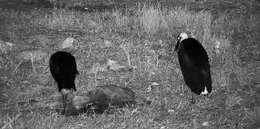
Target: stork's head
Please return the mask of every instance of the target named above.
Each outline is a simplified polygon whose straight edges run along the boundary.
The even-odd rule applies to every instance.
[[[180,44],[183,40],[188,38],[188,34],[184,32],[180,33],[177,37],[177,43],[174,50],[177,51],[180,45]]]
[[[179,34],[177,38],[177,39],[179,42],[183,41],[183,40],[188,38],[188,34],[184,32],[183,32]]]

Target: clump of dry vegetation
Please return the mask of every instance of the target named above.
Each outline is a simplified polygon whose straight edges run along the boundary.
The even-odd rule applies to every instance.
[[[67,8],[35,9],[28,11],[15,11],[11,9],[0,9],[0,29],[0,43],[9,42],[15,44],[9,52],[3,53],[0,57],[0,69],[5,72],[0,74],[0,81],[3,85],[0,89],[0,128],[29,128],[33,129],[48,128],[52,129],[61,128],[65,129],[70,128],[104,128],[108,129],[113,128],[155,128],[231,128],[259,128],[260,88],[258,79],[259,75],[259,52],[258,37],[259,15],[255,11],[260,4],[256,1],[247,2],[230,0],[223,2],[213,2],[209,0],[199,2],[188,0],[177,6],[173,4],[173,8],[165,9],[163,4],[146,4],[140,3],[124,9],[114,9],[107,11],[83,12]],[[129,87],[139,96],[152,100],[152,104],[148,106],[138,106],[134,108],[123,108],[112,114],[92,115],[82,114],[78,116],[65,117],[55,112],[51,107],[57,98],[56,85],[50,75],[48,68],[49,55],[58,49],[58,44],[70,36],[77,39],[79,47],[72,53],[75,55],[80,73],[76,80],[77,94],[83,94],[99,85],[108,84],[114,84]],[[198,103],[190,106],[188,92],[182,77],[176,56],[173,52],[177,34],[185,31],[202,42],[210,57],[213,82],[213,93],[208,97],[198,97]],[[34,61],[32,66],[31,59],[20,63],[18,54],[27,51],[33,51],[34,49],[43,51],[47,53],[42,60]],[[121,72],[108,70],[104,68],[110,59],[132,67],[134,71],[125,71]],[[68,3],[83,5],[80,0],[72,0]],[[221,8],[217,5],[223,3],[228,6]],[[34,0],[24,0],[24,2],[31,2]],[[196,5],[198,9],[194,9],[192,5]],[[15,74],[11,72],[17,67]],[[50,2],[57,4],[56,0]],[[212,7],[208,10],[207,6]]]

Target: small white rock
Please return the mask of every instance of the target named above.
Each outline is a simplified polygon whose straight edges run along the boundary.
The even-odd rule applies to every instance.
[[[150,85],[147,89],[147,92],[151,92],[152,91],[152,87]]]
[[[134,69],[130,66],[126,65],[122,65],[120,64],[116,61],[108,59],[107,62],[106,66],[107,64],[107,69],[115,71],[122,72],[132,71]]]
[[[202,125],[205,126],[209,126],[209,122],[207,121],[205,122],[203,122]]]
[[[69,48],[73,48],[74,47],[74,43],[75,43],[78,41],[72,37],[67,37],[69,38],[66,38],[63,42],[61,46],[62,49]]]
[[[168,112],[170,113],[174,113],[176,111],[173,109],[169,109]]]
[[[8,46],[13,47],[15,45],[13,43],[9,42],[5,42]]]
[[[165,128],[167,127],[163,126],[159,129],[167,129]]]
[[[110,66],[115,65],[113,64],[117,64],[117,61],[112,60],[108,59],[107,61],[107,65]]]
[[[155,86],[159,86],[160,84],[156,82],[152,82],[152,84],[150,85]]]
[[[112,46],[112,42],[108,40],[104,40],[104,43],[105,47],[111,47]]]

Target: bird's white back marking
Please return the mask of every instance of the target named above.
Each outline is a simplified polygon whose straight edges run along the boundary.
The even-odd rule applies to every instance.
[[[207,95],[208,93],[207,87],[205,85],[204,91],[201,92],[202,95]]]
[[[179,38],[180,42],[183,41],[183,40],[188,38],[188,34],[184,32],[183,32],[179,34]]]

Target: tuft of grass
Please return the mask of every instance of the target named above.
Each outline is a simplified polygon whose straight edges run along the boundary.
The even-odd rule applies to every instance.
[[[211,13],[210,13],[206,11],[194,12],[189,10],[185,8],[175,8],[174,10],[170,11],[168,17],[169,17],[168,20],[167,20],[170,27],[171,28],[176,28],[180,27],[184,29],[185,31],[190,32],[192,36],[196,37],[198,39],[203,43],[206,43],[203,45],[210,46],[210,44],[206,44],[207,41],[210,41],[211,36],[212,37],[211,33],[212,17]]]
[[[50,14],[44,15],[40,17],[37,18],[34,22],[39,25],[44,26],[51,29],[62,30],[82,30],[86,29],[91,28],[90,20],[88,15],[80,13],[81,12],[63,10],[53,9]]]
[[[130,20],[130,17],[126,15],[124,15],[119,11],[113,11],[112,14],[111,14],[114,20],[116,26],[120,28],[121,27],[125,27],[129,24]]]
[[[139,14],[141,15],[138,18],[140,22],[141,23],[139,23],[143,30],[150,35],[156,34],[157,33],[161,30],[164,31],[168,31],[164,29],[168,28],[167,27],[167,24],[165,23],[165,19],[162,11],[161,11],[159,6],[155,7],[149,7],[145,6],[141,8]]]
[[[61,116],[56,113],[48,113],[45,115],[36,111],[36,112],[29,113],[27,116],[21,116],[23,117],[15,121],[20,124],[16,124],[13,128],[25,128],[32,129],[36,128],[40,129],[44,129],[48,128],[49,129],[53,129],[62,128],[64,125],[66,121],[65,117]],[[26,121],[23,120],[27,119],[26,120]]]
[[[149,35],[152,35],[161,33],[169,35],[170,37],[184,31],[190,33],[192,37],[196,38],[202,42],[205,48],[209,51],[210,55],[212,55],[211,51],[212,52],[214,48],[212,37],[213,37],[211,27],[212,29],[212,16],[210,12],[204,11],[196,12],[189,10],[186,8],[177,7],[172,10],[164,10],[159,7],[160,6],[156,7],[152,6],[153,7],[148,7],[145,6],[139,10],[141,11],[137,13],[139,14],[138,18],[140,22],[139,21],[139,26],[141,26],[142,30]]]

